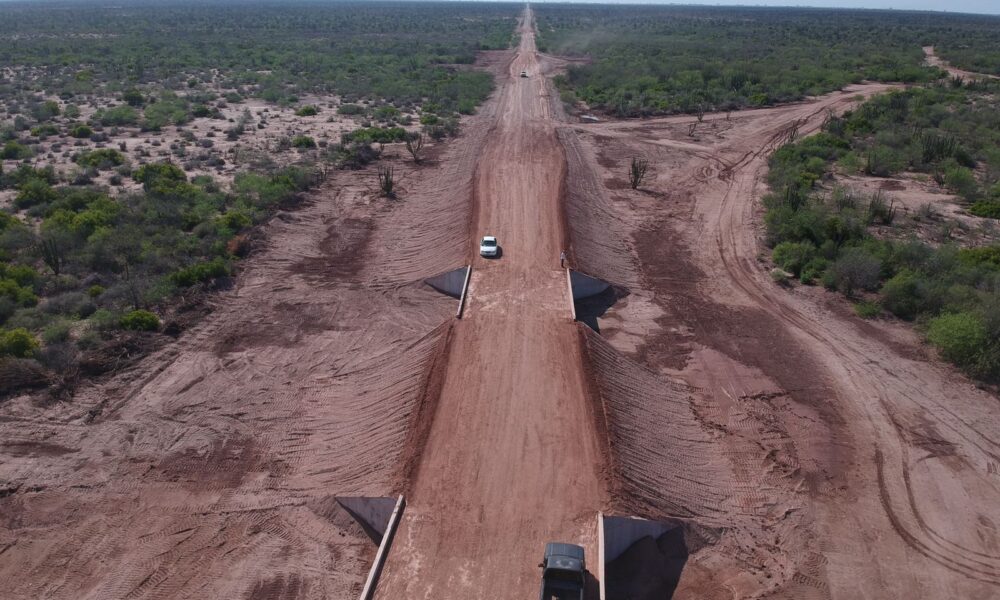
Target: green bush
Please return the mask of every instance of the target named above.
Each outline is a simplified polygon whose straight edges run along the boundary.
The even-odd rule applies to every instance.
[[[75,138],[82,139],[89,138],[94,133],[92,128],[85,124],[75,124],[70,130],[70,135]]]
[[[19,191],[13,202],[15,207],[22,209],[38,205],[50,204],[58,199],[58,194],[54,188],[44,181],[36,179],[31,179],[19,186]]]
[[[297,116],[304,117],[313,116],[317,115],[319,111],[317,107],[312,105],[306,105],[299,108],[295,113]]]
[[[32,157],[34,153],[28,146],[26,146],[15,140],[11,140],[6,142],[2,150],[0,150],[0,159],[9,160],[23,160]]]
[[[316,143],[312,137],[306,136],[296,136],[292,141],[292,146],[296,148],[303,149],[314,148],[316,147]]]
[[[773,259],[776,264],[786,271],[791,273],[798,278],[801,275],[804,268],[814,257],[816,252],[816,248],[811,242],[783,242],[775,246],[773,253]]]
[[[112,149],[106,148],[83,152],[75,157],[75,162],[81,166],[102,170],[106,170],[124,164],[125,158],[119,151]]]
[[[984,348],[989,340],[987,331],[983,323],[976,315],[969,313],[951,313],[939,316],[931,320],[928,325],[927,337],[930,342],[938,348],[944,358],[965,369],[977,371]]]
[[[0,330],[0,356],[8,356],[18,358],[27,358],[31,357],[36,353],[40,346],[39,342],[30,332],[23,328],[17,328],[10,330]]]
[[[123,329],[137,331],[155,331],[159,329],[160,321],[156,314],[146,310],[138,309],[130,312],[121,317],[119,324]]]
[[[138,110],[127,104],[110,108],[99,110],[93,115],[93,120],[98,122],[104,126],[136,126],[139,122],[139,115]]]
[[[835,287],[850,298],[854,293],[858,289],[869,291],[876,289],[879,283],[882,264],[880,260],[861,248],[853,247],[844,250],[828,269]]]
[[[860,317],[866,319],[871,319],[877,317],[881,312],[881,307],[878,302],[868,301],[862,301],[855,304],[854,307],[855,313]]]
[[[65,321],[58,321],[51,324],[45,328],[42,334],[42,338],[46,345],[52,345],[70,340],[71,328],[69,323]]]
[[[229,267],[225,260],[221,258],[217,258],[210,261],[193,265],[189,267],[176,271],[169,276],[170,281],[179,287],[189,287],[197,283],[208,281],[212,279],[225,276],[229,274]]]
[[[969,212],[976,216],[987,218],[1000,219],[1000,200],[994,199],[989,200],[980,200],[973,203],[969,210]]]
[[[346,104],[341,104],[338,108],[337,113],[343,115],[359,115],[365,113],[365,107],[357,104],[348,103]]]

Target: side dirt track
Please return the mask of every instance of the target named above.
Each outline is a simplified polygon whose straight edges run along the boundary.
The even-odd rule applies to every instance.
[[[862,323],[820,289],[779,289],[757,257],[763,250],[759,202],[768,154],[791,136],[816,132],[829,111],[843,112],[860,96],[884,91],[884,86],[864,85],[794,106],[710,116],[690,134],[693,116],[568,126],[560,132],[570,158],[567,208],[578,267],[628,289],[625,296],[599,321],[602,336],[588,335],[589,352],[607,410],[613,469],[622,477],[613,502],[617,510],[652,517],[682,517],[688,524],[689,555],[674,598],[991,598],[1000,593],[1000,546],[997,461],[1000,426],[997,399],[926,354],[913,334],[901,326]],[[624,180],[630,156],[647,157],[655,173],[641,191],[632,191]],[[588,232],[607,232],[597,241]]]
[[[570,125],[546,77],[565,62],[536,53],[531,11],[524,11],[519,49],[486,56],[500,87],[457,139],[420,169],[400,161],[401,201],[377,199],[373,173],[337,173],[303,208],[279,215],[269,227],[268,242],[202,325],[120,377],[50,407],[15,398],[0,405],[0,567],[6,598],[152,598],[343,599],[357,597],[375,547],[334,500],[337,495],[408,495],[408,505],[377,593],[381,599],[530,598],[537,594],[538,560],[546,540],[582,543],[596,574],[596,511],[677,520],[684,526],[675,598],[994,598],[1000,593],[1000,460],[997,400],[931,358],[904,328],[857,322],[819,289],[778,289],[761,264],[759,199],[767,155],[791,136],[815,132],[830,111],[840,112],[887,86],[865,85],[791,106],[709,116],[691,132],[692,117]],[[599,334],[571,321],[569,292],[557,257],[565,248],[574,267],[615,284],[619,300],[598,316]],[[453,321],[454,301],[428,289],[420,280],[472,261],[474,267],[464,320]],[[631,155],[649,158],[653,173],[640,192],[623,181]],[[492,262],[475,256],[474,239],[483,234],[498,235],[504,256]]]

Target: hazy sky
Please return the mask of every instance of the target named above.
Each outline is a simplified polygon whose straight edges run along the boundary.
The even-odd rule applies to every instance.
[[[665,2],[645,0],[631,0],[619,2],[615,0],[592,0],[599,3],[609,4],[616,3],[694,4],[713,5],[780,6],[796,6],[854,8],[887,8],[905,10],[925,10],[990,14],[1000,15],[1000,0],[683,0],[676,2]],[[532,0],[537,2],[546,0]]]

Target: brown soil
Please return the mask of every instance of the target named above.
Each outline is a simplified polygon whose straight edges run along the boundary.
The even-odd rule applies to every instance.
[[[800,135],[817,130],[828,111],[843,111],[857,96],[881,92],[885,86],[866,85],[791,106],[710,116],[689,136],[690,117],[575,125],[560,132],[571,149],[569,199],[573,252],[580,268],[629,287],[630,295],[600,320],[603,339],[591,335],[588,343],[608,417],[613,468],[622,481],[614,496],[615,511],[654,518],[680,517],[720,532],[718,539],[691,556],[682,572],[674,598],[701,598],[992,597],[1000,584],[1000,548],[995,527],[1000,515],[992,499],[1000,489],[996,473],[1000,425],[997,400],[934,359],[899,324],[861,324],[840,301],[817,289],[785,290],[772,282],[762,259],[760,199],[767,155],[796,129]],[[638,192],[620,185],[632,155],[650,159],[652,177]]]

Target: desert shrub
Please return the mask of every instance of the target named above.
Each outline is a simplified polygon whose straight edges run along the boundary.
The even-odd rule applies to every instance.
[[[1000,199],[991,199],[989,200],[980,200],[976,202],[969,208],[969,212],[977,216],[987,218],[1000,219]]]
[[[7,160],[23,160],[32,157],[34,154],[32,150],[27,146],[15,140],[7,141],[0,152],[0,158]]]
[[[229,267],[225,260],[220,257],[207,262],[199,263],[176,271],[169,276],[170,281],[174,284],[180,287],[189,287],[197,283],[205,282],[212,279],[225,276],[229,274]]]
[[[23,389],[37,387],[43,387],[49,383],[48,375],[45,369],[36,359],[6,357],[0,359],[0,394],[8,394]]]
[[[881,312],[881,307],[878,302],[870,301],[866,301],[857,302],[854,306],[855,313],[860,317],[866,319],[871,319],[877,317]]]
[[[970,169],[956,165],[947,169],[944,174],[944,180],[946,185],[952,190],[967,200],[973,201],[978,198],[979,190],[979,186],[973,173]]]
[[[941,315],[931,320],[928,325],[927,336],[929,341],[940,350],[943,357],[961,367],[967,369],[976,370],[984,348],[988,341],[987,331],[982,321],[976,315],[969,313],[951,313]]]
[[[58,193],[45,181],[38,179],[31,179],[20,185],[18,193],[14,200],[14,206],[20,209],[28,208],[36,205],[49,204],[58,199]]]
[[[80,139],[85,139],[91,137],[94,133],[93,129],[89,126],[81,123],[73,125],[69,131],[69,133],[72,137]]]
[[[182,183],[187,181],[187,176],[181,168],[169,162],[161,162],[157,163],[151,163],[141,166],[132,173],[133,180],[143,184],[143,188],[148,192],[155,190],[158,188],[171,187],[178,183]]]
[[[160,321],[156,314],[146,310],[137,309],[123,315],[118,323],[123,329],[137,331],[155,331],[159,329]]]
[[[93,120],[104,126],[134,126],[138,124],[140,119],[139,112],[130,105],[126,104],[110,108],[99,110],[93,115]]]
[[[291,143],[293,147],[301,149],[307,149],[316,147],[316,143],[313,138],[308,136],[301,135],[293,138]]]
[[[853,247],[844,250],[829,268],[835,288],[850,297],[858,289],[869,291],[876,289],[879,283],[882,264],[879,259],[871,255],[862,248]]]
[[[26,328],[16,328],[9,330],[0,330],[0,356],[20,358],[30,358],[36,353],[40,346],[38,341]]]
[[[71,327],[69,323],[64,321],[58,321],[51,324],[45,328],[42,334],[42,338],[47,346],[67,341],[70,337]]]
[[[339,106],[337,110],[338,114],[345,115],[359,115],[365,113],[365,107],[358,104],[346,103]]]
[[[118,151],[110,148],[104,148],[81,153],[74,158],[75,162],[81,166],[102,170],[106,170],[123,164],[125,160],[124,156]]]
[[[301,117],[314,116],[318,114],[319,110],[316,106],[310,105],[305,105],[296,110],[295,114]]]
[[[805,266],[814,258],[816,252],[816,248],[811,242],[783,242],[775,246],[773,253],[773,259],[776,264],[786,271],[790,272],[796,277],[800,276]]]
[[[927,282],[918,273],[908,270],[903,270],[885,282],[881,289],[883,306],[898,317],[911,320],[916,318],[919,314],[927,309]]]

